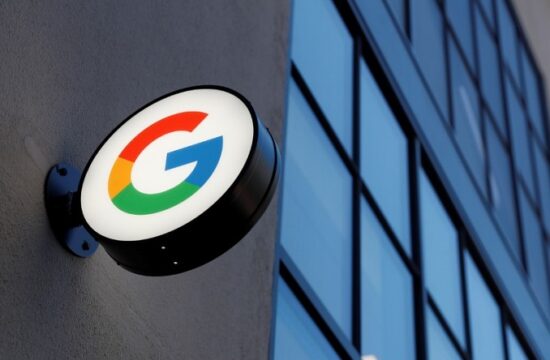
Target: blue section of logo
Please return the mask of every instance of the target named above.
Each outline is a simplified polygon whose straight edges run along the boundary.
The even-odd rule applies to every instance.
[[[165,170],[169,170],[181,166],[194,162],[197,162],[195,169],[185,181],[200,187],[206,182],[213,172],[217,165],[220,158],[223,145],[223,137],[219,136],[193,145],[169,152],[166,157],[166,161]]]

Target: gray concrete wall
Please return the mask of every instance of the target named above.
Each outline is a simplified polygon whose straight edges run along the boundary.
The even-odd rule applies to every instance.
[[[103,138],[126,116],[145,103],[172,90],[198,84],[220,84],[234,88],[250,99],[259,114],[280,142],[284,112],[289,1],[227,0],[145,1],[41,1],[13,0],[0,3],[0,359],[261,359],[267,357],[270,327],[272,270],[277,218],[277,201],[273,202],[266,214],[248,236],[222,257],[192,272],[164,278],[150,278],[132,274],[118,267],[101,248],[89,259],[76,259],[57,244],[49,228],[43,202],[43,184],[48,168],[62,159],[82,168]]]

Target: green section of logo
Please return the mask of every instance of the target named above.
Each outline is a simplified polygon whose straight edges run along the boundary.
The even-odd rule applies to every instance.
[[[148,194],[138,191],[131,183],[115,197],[111,201],[120,209],[130,214],[139,215],[145,215],[159,212],[170,208],[185,200],[194,194],[200,187],[185,181],[176,186],[163,192],[152,194]]]

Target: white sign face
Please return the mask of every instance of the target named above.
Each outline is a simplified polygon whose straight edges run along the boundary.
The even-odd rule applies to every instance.
[[[248,107],[240,98],[229,92],[213,88],[199,88],[185,91],[166,97],[144,108],[121,125],[105,142],[90,163],[83,180],[81,191],[81,208],[85,221],[95,232],[109,239],[124,241],[135,241],[153,238],[182,227],[203,213],[221,198],[238,177],[250,154],[254,137],[254,120]]]

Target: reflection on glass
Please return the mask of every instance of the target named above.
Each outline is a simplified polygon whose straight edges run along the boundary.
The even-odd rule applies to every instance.
[[[275,332],[274,359],[279,359],[283,360],[292,359],[309,359],[322,360],[339,359],[339,358],[319,329],[308,315],[303,307],[296,298],[286,283],[281,279],[279,279],[277,298],[277,304]]]
[[[362,309],[362,354],[374,354],[379,359],[399,359],[403,360],[415,358],[415,346],[414,337],[412,277],[398,255],[366,202],[363,200],[361,206],[361,247]]]
[[[459,341],[464,345],[464,330],[462,306],[462,295],[460,277],[460,257],[457,231],[427,177],[422,170],[420,177],[420,196],[422,243],[422,252],[425,269],[425,280],[429,291]]]
[[[406,251],[410,253],[410,237],[408,179],[407,141],[383,95],[365,63],[361,61],[361,173],[368,187]]]
[[[523,234],[524,243],[526,251],[529,278],[534,292],[543,310],[550,316],[550,311],[549,306],[550,302],[548,280],[546,272],[545,245],[542,231],[534,210],[530,205],[526,196],[520,188],[519,194],[520,206]]]
[[[459,360],[461,359],[437,318],[429,307],[427,314],[427,326],[428,358],[430,360]]]
[[[511,328],[507,327],[506,332],[508,347],[508,360],[529,360],[523,349],[516,336]]]
[[[454,41],[450,41],[450,58],[452,91],[453,113],[455,135],[462,152],[478,186],[485,195],[484,169],[485,157],[479,112],[479,98],[474,85],[459,54]]]
[[[546,141],[543,112],[542,108],[540,89],[536,72],[535,67],[531,59],[527,54],[527,49],[522,46],[521,51],[522,60],[521,62],[523,71],[524,85],[524,90],[528,112],[533,125],[540,137]]]
[[[352,107],[352,65],[353,43],[349,33],[331,0],[294,0],[293,29],[291,56],[312,92],[347,151],[351,153]]]
[[[487,136],[489,157],[490,173],[489,175],[493,209],[497,220],[503,231],[505,239],[509,244],[514,254],[520,259],[520,249],[513,196],[513,187],[511,167],[509,156],[503,144],[498,137],[496,131],[490,121],[487,121]]]
[[[535,162],[536,166],[538,181],[539,196],[543,219],[544,224],[548,233],[550,233],[550,172],[549,174],[550,167],[549,160],[544,156],[543,151],[537,143],[534,147]]]
[[[470,12],[470,6],[471,2],[467,0],[457,0],[453,1],[445,1],[446,12],[452,27],[458,38],[459,43],[466,56],[470,66],[473,68],[474,61],[473,52],[471,19]]]
[[[498,0],[497,2],[499,29],[501,45],[502,55],[512,73],[517,84],[520,84],[518,53],[518,45],[515,25],[508,7],[505,0]]]
[[[447,117],[448,110],[447,99],[447,91],[444,48],[444,35],[443,22],[441,14],[437,4],[437,0],[411,0],[410,8],[411,12],[412,30],[412,42],[415,54],[422,71],[442,113]]]
[[[548,240],[546,243],[546,255],[548,260],[547,263],[547,272],[550,276],[550,243]]]
[[[349,335],[351,331],[351,256],[352,182],[349,174],[296,85],[291,82],[289,97],[285,162],[283,185],[283,202],[281,230],[281,243],[323,303],[345,333]]]
[[[471,257],[467,254],[465,259],[466,269],[467,290],[470,316],[470,328],[472,343],[473,359],[483,359],[500,360],[504,359],[502,332],[501,327],[500,310],[490,291]]]
[[[509,80],[506,76],[506,88],[508,111],[514,156],[516,167],[520,173],[531,194],[534,193],[533,173],[529,151],[529,146],[530,146],[526,119],[518,97]]]
[[[485,22],[483,20],[479,11],[476,11],[476,17],[477,49],[478,47],[481,86],[483,95],[490,109],[493,116],[497,121],[501,133],[505,135],[505,131],[502,102],[500,76],[499,73],[499,65],[496,45]]]
[[[405,0],[387,0],[387,2],[394,16],[397,20],[401,29],[403,30],[405,25],[405,18],[406,14],[405,5]]]
[[[479,0],[479,2],[483,11],[491,26],[494,26],[493,9],[493,1],[491,0]]]

